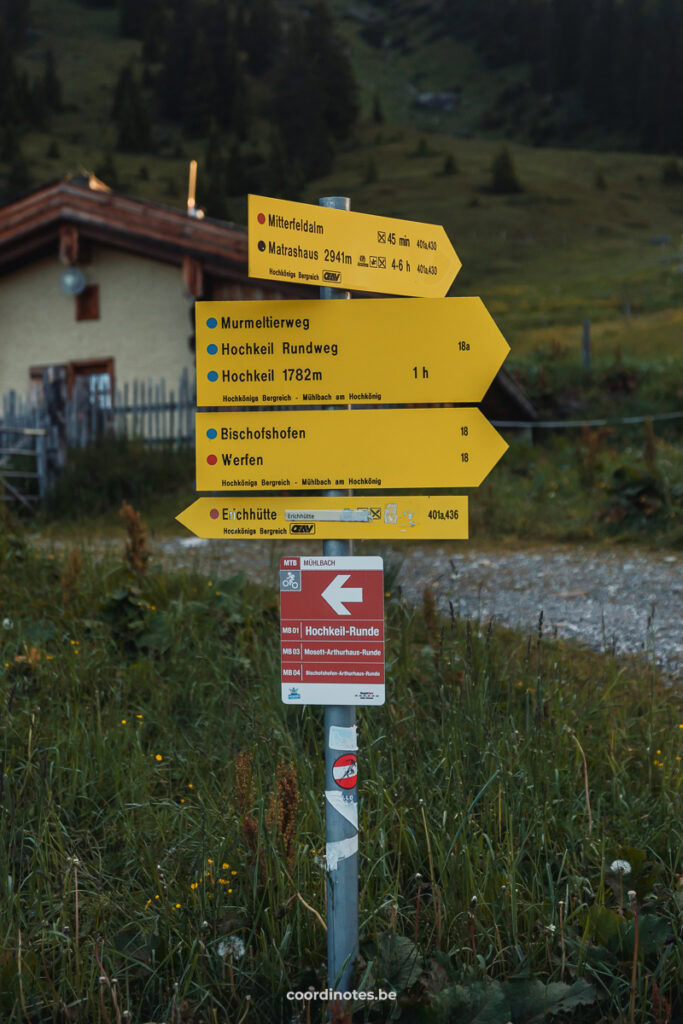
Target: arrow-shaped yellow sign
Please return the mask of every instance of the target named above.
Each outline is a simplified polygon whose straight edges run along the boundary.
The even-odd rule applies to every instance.
[[[209,539],[281,539],[304,540],[347,539],[416,540],[439,539],[468,539],[468,497],[460,495],[431,496],[417,495],[383,495],[324,497],[312,495],[305,497],[272,496],[216,498],[200,497],[175,518],[198,537]]]
[[[256,490],[354,488],[445,488],[478,486],[509,447],[480,411],[470,408],[398,409],[196,413],[196,482],[198,491]]]
[[[252,302],[197,302],[196,307],[197,404],[201,406],[344,404],[479,403],[510,349],[479,297],[436,299],[363,299],[346,302],[311,300]]]
[[[253,195],[248,196],[248,264],[250,276],[295,283],[398,295],[433,297],[444,297],[462,265],[442,226],[335,209]]]

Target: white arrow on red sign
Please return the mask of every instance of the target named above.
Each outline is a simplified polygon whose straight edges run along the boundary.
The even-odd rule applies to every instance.
[[[348,588],[344,589],[344,583],[350,578],[350,574],[339,574],[333,579],[322,593],[322,597],[338,615],[349,615],[352,613],[345,607],[345,603],[353,603],[362,602],[363,596],[363,592],[362,588]]]

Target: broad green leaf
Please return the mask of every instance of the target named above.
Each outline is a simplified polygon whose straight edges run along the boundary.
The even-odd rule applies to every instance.
[[[570,985],[562,982],[556,982],[545,985],[536,978],[503,983],[503,988],[512,1009],[512,1018],[515,1024],[543,1024],[547,1017],[562,1013],[573,1011],[576,1007],[593,1004],[597,999],[596,991],[592,984],[584,979],[579,979]]]
[[[377,964],[378,975],[382,977],[383,981],[398,992],[407,990],[416,982],[421,973],[422,966],[417,948],[411,940],[404,936],[397,935],[391,932],[385,932],[379,938],[379,954]]]
[[[484,982],[477,981],[467,985],[454,985],[440,993],[433,999],[431,1004],[439,1013],[439,1019],[450,1024],[507,1024],[511,1017],[510,1006],[502,986],[498,981]]]

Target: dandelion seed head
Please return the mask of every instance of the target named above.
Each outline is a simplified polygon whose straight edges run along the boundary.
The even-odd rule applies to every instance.
[[[5,617],[2,622],[2,625],[5,630],[11,630],[13,627],[13,621],[9,617]]]
[[[629,874],[633,871],[629,861],[617,859],[612,862],[609,869],[611,873],[618,874]]]
[[[233,935],[222,941],[217,947],[217,951],[220,956],[230,956],[237,960],[241,959],[246,954],[246,945],[241,937]]]

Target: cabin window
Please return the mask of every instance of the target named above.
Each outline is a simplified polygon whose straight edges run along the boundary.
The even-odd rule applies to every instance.
[[[76,360],[61,364],[50,364],[65,375],[67,395],[70,399],[73,395],[77,380],[85,380],[85,385],[91,402],[102,408],[111,408],[114,385],[114,360],[110,358],[104,359]],[[42,388],[43,372],[46,366],[32,366],[29,371],[29,381],[30,393],[37,397],[42,394]]]
[[[79,294],[75,296],[76,310],[76,318],[78,321],[87,320],[96,320],[100,318],[99,301],[99,285],[89,285]]]

